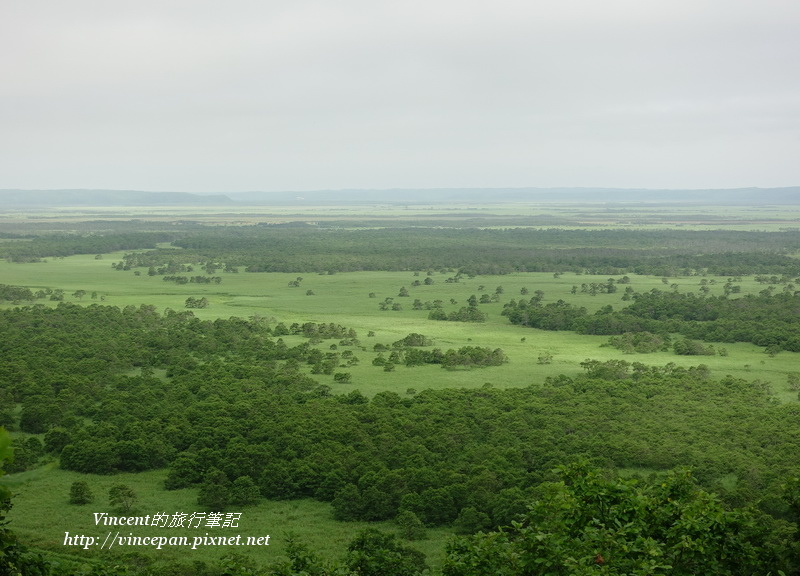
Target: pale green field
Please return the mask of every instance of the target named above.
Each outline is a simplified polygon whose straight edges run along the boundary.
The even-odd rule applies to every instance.
[[[115,271],[110,265],[121,259],[121,252],[97,259],[93,256],[75,256],[32,264],[0,263],[0,282],[37,289],[43,288],[64,289],[65,300],[86,305],[93,303],[117,306],[151,304],[161,311],[165,309],[183,310],[187,296],[208,298],[210,307],[192,311],[202,319],[261,316],[278,323],[331,322],[355,329],[364,349],[353,350],[361,364],[345,369],[353,375],[350,384],[334,384],[332,376],[314,376],[338,393],[358,389],[368,395],[388,389],[403,394],[409,388],[481,387],[488,382],[497,387],[515,387],[542,383],[547,376],[580,373],[580,363],[588,358],[603,360],[615,358],[659,366],[671,362],[682,366],[707,365],[715,377],[731,376],[770,382],[775,392],[785,401],[798,399],[786,390],[786,373],[799,370],[795,354],[785,352],[770,358],[761,348],[745,343],[716,345],[728,349],[729,356],[684,357],[666,353],[628,355],[603,345],[607,336],[583,336],[568,332],[541,331],[512,325],[501,314],[503,304],[513,299],[530,298],[537,289],[545,292],[544,304],[561,299],[593,311],[607,305],[622,308],[623,285],[616,294],[580,294],[581,283],[605,282],[609,277],[566,273],[557,279],[548,273],[530,273],[464,278],[459,283],[445,283],[452,273],[434,273],[434,285],[413,287],[411,282],[425,280],[425,273],[401,272],[363,272],[328,275],[272,273],[221,273],[222,284],[177,284],[131,271]],[[436,347],[446,349],[470,345],[504,349],[511,362],[492,368],[450,372],[434,366],[408,368],[400,365],[390,374],[371,364],[375,343],[390,345],[413,331],[433,338]],[[412,310],[413,301],[444,300],[447,312],[465,305],[470,295],[493,294],[499,285],[504,290],[499,303],[479,305],[490,316],[486,323],[476,324],[427,320],[426,310]],[[660,277],[630,275],[632,287],[638,292],[672,289],[699,292],[701,277],[670,278],[665,285]],[[745,277],[738,283],[743,293],[762,291],[765,286]],[[379,303],[389,296],[404,307],[402,311],[379,311]],[[710,284],[711,294],[722,294],[725,278],[716,278],[716,284]],[[544,352],[553,356],[552,364],[540,365],[537,358]],[[287,285],[300,275],[303,279],[299,288]],[[80,301],[72,295],[77,289],[88,292]],[[409,290],[410,297],[397,297],[402,286]],[[336,341],[325,341],[319,346],[326,350]],[[524,286],[531,292],[527,297],[519,294]],[[569,293],[575,284],[580,288],[576,295]],[[286,338],[289,345],[301,339]],[[91,292],[97,292],[98,298],[92,301]]]
[[[512,299],[530,298],[536,290],[543,290],[545,304],[560,299],[595,310],[606,305],[622,308],[623,285],[616,294],[570,294],[573,285],[606,281],[608,276],[532,273],[464,278],[458,283],[445,283],[452,273],[434,273],[434,285],[413,287],[414,280],[425,280],[425,272],[368,272],[335,274],[221,273],[222,284],[179,285],[132,271],[116,271],[110,266],[121,259],[122,252],[97,259],[93,256],[76,256],[32,264],[0,263],[0,283],[64,290],[65,301],[89,305],[93,303],[117,306],[148,304],[160,309],[183,310],[186,297],[208,297],[210,307],[192,311],[202,319],[260,316],[275,322],[333,322],[356,330],[363,348],[353,349],[361,364],[338,370],[352,373],[352,382],[338,385],[331,376],[313,375],[320,382],[330,385],[333,393],[345,393],[358,388],[369,397],[383,390],[405,394],[430,388],[539,385],[549,376],[581,373],[580,363],[587,359],[619,359],[660,366],[670,362],[683,366],[706,364],[714,377],[732,376],[770,382],[776,395],[784,402],[797,402],[797,392],[788,392],[786,374],[800,370],[797,355],[785,352],[770,358],[761,348],[748,344],[718,344],[728,350],[728,356],[683,357],[667,353],[627,355],[611,347],[601,347],[608,337],[582,336],[568,332],[545,332],[512,325],[501,315],[502,305]],[[49,466],[4,479],[15,491],[12,526],[30,545],[87,559],[113,556],[107,551],[96,552],[63,546],[64,533],[105,536],[107,530],[93,525],[92,511],[108,511],[106,492],[111,485],[122,481],[138,492],[140,513],[196,511],[195,490],[167,491],[161,489],[164,471],[112,476],[84,476]],[[244,510],[239,529],[228,532],[245,536],[271,535],[270,547],[236,549],[262,564],[281,560],[289,533],[294,533],[322,557],[338,558],[363,524],[334,522],[328,505],[314,501],[268,502]],[[371,364],[374,343],[390,344],[415,331],[434,339],[435,346],[445,349],[471,345],[503,349],[511,361],[506,365],[468,371],[447,371],[434,366],[408,368],[400,365],[390,374]],[[448,312],[465,305],[469,295],[493,294],[499,285],[504,289],[499,303],[479,305],[490,317],[485,324],[468,324],[427,320],[428,311],[411,309],[415,297],[425,302],[442,299]],[[171,548],[155,551],[129,548],[123,562],[134,563],[138,554],[169,561],[203,561],[212,563],[231,550],[208,547],[193,551]],[[665,285],[660,277],[629,276],[634,291],[660,290],[699,291],[701,277],[669,278]],[[78,478],[87,478],[97,498],[94,505],[80,507],[67,505],[70,483]],[[447,530],[430,530],[428,540],[412,544],[427,554],[432,567],[440,566]],[[745,276],[738,284],[743,293],[760,291],[766,287]],[[403,305],[403,311],[380,311],[378,304],[389,296]],[[166,529],[135,529],[135,535],[162,535]],[[711,294],[721,294],[726,278],[716,278]],[[553,356],[552,364],[538,364],[538,356],[544,352]],[[299,288],[287,285],[300,275],[303,279]],[[397,297],[402,286],[409,290],[410,298]],[[304,340],[298,336],[284,338],[291,345]],[[77,290],[88,291],[80,301],[72,294]],[[392,532],[392,523],[372,525]],[[324,341],[319,347],[326,351],[334,341]],[[524,286],[531,292],[527,297],[519,294]],[[38,299],[47,306],[56,303]]]

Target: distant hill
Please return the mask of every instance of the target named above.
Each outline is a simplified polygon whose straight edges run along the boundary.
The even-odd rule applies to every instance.
[[[206,195],[176,192],[151,192],[120,190],[90,190],[71,189],[67,190],[0,190],[0,207],[12,208],[21,207],[38,207],[42,208],[53,207],[82,206],[152,206],[175,205],[185,206],[198,205],[222,205],[234,203],[230,198],[222,194]]]
[[[37,208],[79,206],[156,206],[295,205],[384,204],[475,204],[498,203],[633,203],[729,205],[800,205],[800,186],[780,188],[697,189],[693,190],[593,188],[483,188],[385,189],[381,190],[359,189],[270,192],[245,192],[209,194],[197,194],[177,192],[154,192],[110,190],[0,190],[0,208]]]
[[[229,193],[229,197],[239,203],[256,205],[267,204],[279,205],[296,204],[320,205],[339,204],[460,204],[526,202],[557,203],[664,203],[733,205],[800,204],[800,187],[779,188],[702,189],[692,190],[621,189],[609,188],[469,188],[362,190],[351,189],[296,192],[261,192]]]

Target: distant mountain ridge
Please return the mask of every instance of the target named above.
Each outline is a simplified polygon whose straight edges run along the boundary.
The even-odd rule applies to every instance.
[[[425,189],[357,189],[269,192],[244,192],[205,194],[178,192],[150,192],[130,190],[26,190],[12,189],[0,190],[0,208],[36,208],[80,206],[169,206],[303,205],[364,204],[476,204],[499,203],[669,203],[718,205],[800,205],[800,186],[777,188],[698,189],[694,190],[598,188],[447,188]]]
[[[348,204],[374,204],[378,203],[395,204],[478,204],[520,202],[563,203],[677,203],[727,205],[763,205],[768,204],[791,205],[800,204],[800,186],[780,188],[702,189],[690,190],[598,188],[457,188],[368,190],[360,189],[329,190],[297,192],[241,192],[228,194],[235,202],[255,205],[266,204],[305,204],[312,205],[337,203]]]
[[[206,195],[177,192],[150,192],[127,190],[95,190],[67,189],[65,190],[0,190],[0,206],[7,207],[41,207],[94,206],[152,206],[175,205],[217,205],[234,204],[233,200],[223,194]]]

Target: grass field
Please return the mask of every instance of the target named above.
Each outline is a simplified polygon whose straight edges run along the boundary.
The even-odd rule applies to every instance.
[[[187,489],[167,491],[162,488],[165,471],[107,476],[88,476],[58,469],[53,463],[37,469],[7,477],[4,481],[14,492],[14,507],[9,517],[17,534],[31,547],[89,563],[97,559],[129,564],[150,563],[156,558],[159,562],[190,565],[196,561],[214,564],[227,555],[236,553],[262,565],[282,561],[290,536],[303,543],[322,558],[338,558],[358,532],[368,526],[388,532],[397,530],[393,523],[335,522],[331,517],[329,505],[312,500],[290,501],[263,501],[258,505],[230,512],[241,512],[237,527],[209,527],[202,523],[199,528],[178,528],[143,526],[104,526],[95,524],[94,512],[107,512],[111,515],[134,516],[199,512],[196,502],[196,491]],[[98,538],[101,543],[110,532],[112,537],[133,535],[143,537],[186,537],[189,545],[166,545],[159,549],[142,545],[118,545],[111,549],[94,546],[88,549],[80,545],[65,545],[65,537],[79,535]],[[411,544],[428,556],[429,563],[437,565],[441,563],[443,543],[450,534],[445,529],[428,529],[428,539]],[[110,487],[119,483],[129,485],[139,497],[136,506],[128,512],[116,511],[109,506],[107,494]],[[270,536],[269,544],[245,546],[205,545],[194,538],[207,536],[240,536],[243,543],[250,537]],[[69,505],[67,501],[71,483],[78,480],[87,480],[95,497],[94,503],[81,506]]]
[[[622,308],[622,288],[616,294],[571,294],[572,286],[608,280],[607,276],[531,273],[463,278],[457,283],[446,282],[453,272],[434,273],[432,286],[411,284],[426,279],[425,272],[363,272],[328,275],[268,273],[221,273],[222,283],[177,285],[155,276],[111,269],[124,253],[76,256],[30,264],[0,263],[0,283],[64,291],[64,300],[85,305],[100,304],[120,307],[147,304],[163,309],[184,310],[186,297],[207,297],[209,307],[192,311],[202,319],[261,316],[271,323],[333,322],[357,331],[361,347],[352,349],[360,362],[344,370],[353,376],[348,384],[335,383],[332,376],[313,375],[337,394],[357,389],[369,397],[384,390],[406,395],[426,389],[530,386],[542,384],[547,376],[578,374],[585,359],[619,359],[660,366],[671,362],[681,366],[708,365],[713,377],[731,376],[769,382],[777,398],[784,402],[797,402],[797,392],[788,391],[787,375],[800,369],[796,355],[784,352],[771,357],[758,347],[745,343],[715,345],[728,351],[727,356],[686,357],[666,352],[630,355],[603,345],[608,337],[583,336],[568,332],[548,332],[511,325],[501,314],[503,303],[521,298],[520,290],[544,291],[544,304],[562,299],[593,311],[607,305]],[[108,488],[115,483],[129,484],[138,494],[137,514],[195,512],[196,492],[192,490],[164,491],[164,471],[88,477],[97,500],[87,507],[66,505],[70,483],[85,476],[61,470],[52,462],[37,469],[3,478],[15,493],[14,508],[9,515],[13,527],[31,546],[87,560],[112,557],[109,551],[90,551],[63,546],[65,532],[104,537],[108,530],[94,525],[93,512],[110,511],[106,499]],[[363,524],[333,522],[329,505],[311,501],[265,502],[244,510],[238,530],[229,529],[226,535],[271,536],[270,547],[236,550],[261,563],[277,562],[285,551],[288,534],[294,534],[322,557],[336,558]],[[738,208],[722,212],[698,211],[677,207],[658,214],[635,206],[622,210],[592,213],[577,208],[551,212],[587,225],[607,226],[652,225],[706,228],[721,220],[734,229],[780,229],[798,215],[766,206],[748,220]],[[392,373],[372,365],[374,344],[388,345],[413,332],[425,334],[442,350],[469,345],[503,349],[511,361],[503,366],[465,371],[447,371],[435,366],[413,367],[398,366]],[[502,286],[499,302],[479,305],[489,319],[480,324],[432,321],[425,310],[413,310],[413,300],[445,302],[445,311],[460,309],[471,295],[493,294]],[[170,562],[214,562],[230,550],[209,546],[192,551],[168,547],[158,551],[132,548],[113,552],[125,563],[148,562],[153,558]],[[325,216],[329,218],[405,218],[438,217],[439,207],[385,207],[379,210],[353,207]],[[700,292],[700,276],[670,278],[630,275],[631,285],[637,293],[655,289]],[[268,217],[278,220],[320,219],[320,210],[305,212],[293,206],[263,213],[226,215],[229,221],[245,223]],[[447,530],[429,530],[429,539],[412,544],[427,554],[430,565],[437,567],[441,562]],[[487,218],[488,225],[502,225],[502,218],[518,215],[514,207],[465,207],[463,217],[492,212],[498,219]],[[32,221],[60,220],[68,230],[76,214],[68,213],[28,215]],[[737,282],[742,294],[755,293],[765,288],[749,276]],[[707,278],[712,294],[722,294],[726,278]],[[379,304],[387,298],[403,305],[400,311],[379,311]],[[165,528],[137,529],[136,535],[164,535]],[[195,214],[199,219],[217,222],[222,216],[209,211]],[[97,210],[95,218],[117,218],[117,213]],[[169,218],[169,214],[156,211],[135,216]],[[289,345],[302,341],[298,335],[284,337]],[[552,355],[552,363],[539,363],[540,354]],[[544,215],[548,211],[529,208],[530,215]],[[324,341],[319,347],[327,351],[335,341]],[[402,287],[408,288],[409,297],[397,296]],[[288,285],[302,275],[299,288]],[[6,215],[7,220],[20,221],[20,215]],[[81,299],[73,295],[79,289],[87,292]],[[377,527],[391,531],[395,527],[389,523]],[[194,536],[198,531],[177,534]]]
[[[361,363],[347,369],[353,375],[350,384],[334,384],[332,377],[316,376],[323,382],[334,386],[334,393],[358,389],[370,396],[385,389],[403,393],[409,388],[481,387],[488,382],[497,387],[522,386],[541,383],[548,376],[581,372],[580,363],[588,358],[603,360],[615,358],[655,365],[671,362],[685,366],[706,364],[715,376],[732,376],[770,382],[782,400],[797,400],[785,390],[787,373],[797,370],[795,358],[789,352],[770,357],[761,348],[745,343],[717,345],[727,349],[728,356],[683,357],[668,352],[631,356],[609,347],[601,347],[608,337],[536,330],[512,325],[501,314],[503,303],[521,298],[520,289],[544,291],[544,304],[561,299],[593,311],[609,304],[620,309],[623,305],[621,290],[613,294],[571,294],[572,286],[606,281],[608,277],[566,273],[557,278],[544,272],[463,278],[459,283],[445,283],[452,273],[434,273],[434,285],[412,287],[413,281],[425,279],[425,273],[415,276],[413,272],[364,272],[327,275],[303,274],[300,288],[288,286],[299,275],[280,273],[222,273],[221,284],[176,284],[155,276],[111,269],[111,263],[118,261],[123,254],[109,254],[98,260],[93,256],[75,256],[32,264],[0,263],[0,275],[5,283],[29,287],[34,290],[48,288],[64,290],[65,300],[86,305],[94,303],[122,307],[130,305],[151,304],[161,311],[168,308],[183,311],[186,297],[207,297],[210,307],[192,311],[202,319],[261,316],[275,323],[333,322],[356,330],[364,350],[354,350]],[[372,365],[374,344],[389,345],[414,331],[432,338],[436,347],[447,349],[470,345],[504,349],[510,361],[507,365],[480,370],[450,372],[433,366],[408,368],[401,366],[389,374]],[[447,311],[460,309],[471,295],[494,294],[499,285],[504,289],[499,302],[479,305],[488,315],[487,322],[479,324],[428,320],[426,311],[411,309],[416,298],[425,302],[441,299]],[[670,278],[666,286],[661,277],[633,276],[629,285],[639,293],[655,288],[699,292],[701,277]],[[764,286],[745,276],[738,284],[743,294],[761,291]],[[379,311],[379,304],[387,297],[402,305],[402,311]],[[721,294],[726,278],[705,278],[718,281],[709,285],[712,294]],[[543,352],[553,356],[552,364],[540,364],[537,360]],[[402,287],[407,287],[410,297],[397,297]],[[81,289],[88,293],[80,299],[72,294]],[[333,341],[321,344],[326,350]]]

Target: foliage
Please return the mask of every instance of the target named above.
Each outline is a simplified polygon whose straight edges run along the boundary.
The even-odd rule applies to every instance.
[[[233,481],[230,488],[230,503],[239,506],[249,506],[257,503],[261,496],[259,487],[250,476],[240,476]]]
[[[124,484],[116,484],[110,488],[108,493],[109,503],[111,506],[119,508],[122,512],[127,513],[133,508],[138,498],[132,488]]]
[[[32,291],[29,288],[16,286],[12,286],[4,284],[0,284],[0,300],[10,301],[13,302],[25,300],[30,301],[34,300],[36,297]]]
[[[94,501],[94,496],[87,482],[82,480],[73,482],[70,488],[69,499],[69,504],[80,505],[85,505]]]
[[[471,306],[467,307],[461,307],[459,310],[448,313],[441,309],[434,309],[429,313],[428,318],[432,320],[441,320],[457,322],[470,322],[479,323],[486,322],[487,318],[487,314],[480,311],[476,306]]]
[[[186,312],[157,313],[150,306],[124,308],[61,303],[53,308],[33,307],[0,311],[5,338],[0,343],[5,361],[0,367],[3,389],[45,429],[45,447],[59,456],[64,469],[96,473],[168,468],[166,488],[202,487],[203,507],[216,508],[229,504],[236,482],[249,490],[241,501],[254,501],[253,483],[264,498],[314,498],[332,502],[338,518],[357,520],[390,519],[405,511],[413,512],[424,524],[439,525],[457,521],[463,530],[500,525],[526,490],[542,481],[548,469],[579,453],[597,454],[608,465],[666,470],[681,465],[694,465],[698,478],[730,502],[751,502],[762,497],[774,514],[781,515],[779,487],[790,463],[800,459],[790,407],[774,404],[762,383],[727,378],[712,380],[708,368],[652,367],[621,361],[584,361],[585,375],[550,378],[544,386],[511,389],[423,390],[413,396],[382,392],[370,400],[360,393],[335,396],[299,371],[300,362],[333,370],[344,357],[301,344],[290,349],[263,321],[235,319],[203,321]],[[392,348],[390,365],[434,361],[447,368],[461,369],[505,362],[503,350],[473,345],[445,351],[422,347]],[[352,336],[349,329],[327,324],[283,327],[300,335]],[[731,474],[738,480],[723,489],[714,483]],[[166,382],[141,368],[164,369]]]
[[[498,230],[463,228],[388,228],[384,226],[367,230],[251,226],[233,229],[213,228],[187,234],[172,243],[182,248],[184,257],[193,257],[199,261],[214,260],[245,267],[248,272],[303,272],[426,269],[456,268],[465,274],[503,274],[519,271],[575,271],[602,274],[621,274],[630,273],[672,276],[691,270],[702,270],[718,275],[775,274],[800,275],[800,264],[789,255],[800,249],[800,234],[796,231],[773,233],[730,231],[630,230],[579,230],[519,228]],[[175,257],[175,251],[163,250],[130,257],[131,265],[150,265]]]
[[[749,575],[789,567],[781,543],[771,539],[776,526],[754,510],[727,510],[715,496],[700,489],[687,471],[674,472],[649,484],[641,484],[635,480],[604,476],[584,462],[558,468],[559,481],[542,484],[523,519],[502,531],[465,538],[451,543],[443,572],[445,576],[470,576],[476,574],[578,575],[582,574]]]
[[[646,350],[655,347],[652,334],[664,335],[675,331],[690,339],[727,342],[749,342],[777,350],[800,351],[800,324],[796,322],[796,311],[800,305],[800,293],[763,293],[730,300],[727,296],[697,296],[692,293],[664,292],[655,289],[649,292],[635,294],[630,305],[616,312],[610,306],[591,314],[583,307],[579,307],[561,300],[543,305],[534,299],[507,302],[502,313],[514,324],[547,330],[571,330],[583,334],[619,335],[648,333],[652,343],[646,345]],[[677,353],[706,354],[695,347],[678,344]],[[612,345],[628,348],[632,336],[612,340]]]
[[[410,333],[405,337],[393,343],[392,347],[396,348],[417,347],[425,347],[433,345],[433,341],[428,337],[418,333]]]
[[[208,299],[205,297],[198,298],[192,297],[188,297],[185,302],[185,307],[187,308],[200,309],[208,307],[209,303]]]
[[[670,339],[668,335],[661,336],[645,331],[640,332],[626,332],[618,336],[609,337],[608,344],[626,353],[652,353],[663,350],[668,346]]]
[[[223,471],[211,468],[206,474],[199,487],[197,502],[199,506],[207,510],[218,512],[224,510],[231,500],[231,487],[227,476]]]
[[[715,348],[711,345],[706,346],[699,342],[685,338],[680,340],[676,340],[673,344],[673,349],[677,355],[689,355],[693,356],[700,355],[715,355]]]
[[[410,576],[421,575],[426,568],[425,558],[422,553],[398,543],[393,534],[386,534],[374,529],[365,529],[348,546],[345,564],[352,572],[361,576]]]
[[[24,546],[19,541],[17,537],[7,526],[5,515],[11,507],[11,492],[4,486],[0,484],[0,574],[27,576],[46,576],[49,572],[49,565],[41,556],[30,554]],[[0,427],[0,478],[5,474],[4,468],[13,458],[13,452],[11,448],[11,438],[4,428]]]
[[[395,521],[399,528],[400,536],[408,540],[424,540],[427,536],[427,531],[424,525],[418,517],[414,513],[409,510],[403,510],[396,516]]]
[[[37,262],[46,257],[61,257],[77,254],[95,254],[106,253],[121,250],[155,248],[157,243],[168,241],[175,237],[170,234],[159,232],[130,232],[123,233],[87,234],[83,235],[47,234],[32,238],[25,242],[3,243],[0,247],[0,256],[15,262]]]

